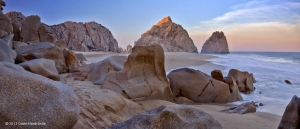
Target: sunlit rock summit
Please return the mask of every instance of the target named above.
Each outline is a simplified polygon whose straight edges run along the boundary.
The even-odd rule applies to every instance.
[[[201,53],[229,53],[229,50],[227,41],[225,36],[223,32],[221,31],[217,31],[213,33],[211,37],[207,40],[206,41],[202,47]]]
[[[170,16],[164,18],[155,25],[153,25],[151,29],[142,34],[140,39],[139,40],[135,42],[135,46],[148,46],[154,44],[158,44],[162,46],[165,52],[191,52],[196,53],[198,52],[196,47],[193,42],[193,41],[189,36],[186,30],[180,25],[175,23],[171,20]]]

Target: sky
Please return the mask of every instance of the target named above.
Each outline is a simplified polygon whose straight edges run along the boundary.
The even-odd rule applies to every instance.
[[[34,15],[40,15],[41,21],[49,25],[59,24],[67,21],[84,22],[95,21],[109,29],[118,42],[120,47],[124,48],[129,44],[133,45],[141,36],[144,32],[148,30],[163,18],[169,15],[173,22],[182,25],[188,32],[200,52],[202,46],[214,31],[223,31],[227,39],[230,51],[287,51],[300,52],[300,0],[226,0],[171,0],[81,0],[4,0],[7,6],[5,6],[3,12],[15,11],[22,12],[25,16]]]

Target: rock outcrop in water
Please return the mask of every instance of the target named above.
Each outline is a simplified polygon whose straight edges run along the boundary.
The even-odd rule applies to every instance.
[[[164,18],[155,25],[149,30],[144,33],[139,40],[135,42],[135,46],[148,46],[152,44],[158,44],[162,46],[165,52],[189,52],[198,53],[197,49],[193,42],[193,41],[189,36],[186,30],[180,25],[173,22],[172,21],[170,17],[169,16]]]
[[[201,53],[229,53],[229,50],[227,41],[225,36],[223,32],[221,32],[217,31],[213,33],[211,37],[207,40],[206,41],[202,47]]]

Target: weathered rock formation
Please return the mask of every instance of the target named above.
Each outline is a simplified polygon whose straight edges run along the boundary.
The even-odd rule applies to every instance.
[[[157,44],[149,46],[136,46],[132,49],[132,53],[128,57],[127,61],[125,62],[124,67],[121,71],[115,71],[109,72],[101,88],[105,88],[113,90],[121,94],[125,97],[131,99],[137,100],[158,99],[166,100],[168,101],[172,101],[172,93],[170,89],[170,85],[168,80],[166,76],[164,65],[164,54],[163,50],[161,46]]]
[[[20,66],[16,65],[12,63],[4,62],[0,62],[0,119],[0,128],[11,129],[25,128],[36,129],[44,128],[59,129],[70,129],[74,126],[77,121],[79,117],[80,108],[77,102],[77,96],[70,87],[60,82],[54,81],[42,76],[29,72],[25,70]],[[44,122],[46,124],[42,126],[22,125],[16,125],[10,126],[3,124],[6,122],[35,122],[40,123]]]
[[[202,111],[201,110],[191,106],[186,106],[180,105],[182,106],[162,106],[142,112],[130,119],[124,122],[115,125],[109,128],[110,129],[121,129],[119,128],[126,129],[205,129],[203,128],[212,129],[220,129],[222,128],[221,124],[217,121],[210,115]]]
[[[21,63],[30,60],[39,58],[43,58],[53,60],[55,63],[55,65],[59,73],[62,73],[67,72],[67,69],[63,53],[62,52],[59,48],[54,45],[50,43],[45,42],[43,43],[39,43],[33,44],[26,46],[21,47],[15,50],[17,54],[16,63]]]
[[[80,67],[80,63],[75,54],[72,50],[65,49],[62,51],[63,53],[66,65],[68,69],[68,72],[77,72],[79,67]]]
[[[94,51],[115,52],[119,52],[119,49],[117,41],[113,36],[111,32],[105,27],[95,22],[82,23],[82,22],[77,23],[75,22],[66,22],[57,25],[49,26],[54,34],[56,35],[57,39],[61,39],[65,41],[66,41],[67,44],[69,49],[73,50],[82,51]]]
[[[210,79],[201,72],[199,71],[187,68],[180,68],[169,73],[168,76],[170,83],[170,85],[173,95],[174,98],[182,96],[187,98],[195,102],[206,103],[224,103],[242,100],[242,96],[240,94],[237,86],[236,83],[228,84],[225,83],[214,79]]]
[[[81,51],[89,51],[122,52],[118,46],[117,40],[115,39],[110,31],[102,25],[95,22],[82,23],[70,22],[65,22],[61,24],[55,25],[50,26],[40,22],[39,16],[31,16],[25,17],[22,13],[18,12],[8,12],[6,15],[12,19],[13,23],[12,22],[13,30],[10,31],[15,33],[14,41],[18,41],[35,43],[40,42],[47,42],[54,43],[58,40],[62,40],[66,42],[67,47],[72,50]],[[3,35],[7,35],[9,33],[3,33]],[[0,28],[1,30],[1,25]]]
[[[3,61],[8,62],[14,63],[17,55],[15,51],[10,48],[4,40],[0,39],[0,62],[5,62]]]
[[[299,129],[300,127],[300,98],[299,98],[295,95],[294,95],[290,102],[287,106],[283,115],[281,119],[281,121],[279,125],[278,129]]]
[[[244,103],[240,105],[228,108],[229,109],[222,110],[229,113],[236,113],[243,114],[256,112],[256,106],[254,102],[247,102],[245,103]]]
[[[24,62],[19,64],[21,66],[26,70],[33,73],[38,74],[51,79],[56,81],[60,81],[60,76],[59,78],[58,72],[55,66],[55,62],[52,60],[41,58],[37,59],[35,59]]]
[[[11,19],[13,28],[14,38],[13,37],[14,41],[21,41],[20,37],[22,24],[25,21],[26,17],[20,12],[15,12],[14,11],[6,13],[6,17],[7,16]]]
[[[223,32],[221,32],[217,31],[213,33],[211,37],[207,40],[206,41],[202,47],[201,53],[229,53],[229,50],[227,41],[225,36]]]
[[[249,92],[254,90],[256,88],[252,84],[256,82],[254,77],[252,73],[249,74],[247,71],[242,71],[244,72],[235,69],[231,69],[228,74],[228,78],[229,77],[231,76],[234,80],[238,86],[240,92]],[[225,79],[226,84],[227,82],[227,80],[229,79]]]
[[[12,23],[10,19],[10,18],[3,14],[2,9],[3,11],[3,7],[2,6],[6,6],[6,3],[4,1],[0,0],[0,8],[1,6],[0,14],[0,38],[2,38],[7,35],[12,34],[13,34],[13,28]]]
[[[143,34],[139,40],[135,42],[135,46],[148,46],[152,44],[158,44],[162,46],[165,52],[189,52],[198,53],[197,49],[192,40],[189,36],[186,30],[180,25],[172,22],[171,18],[169,16],[164,18],[150,29]]]

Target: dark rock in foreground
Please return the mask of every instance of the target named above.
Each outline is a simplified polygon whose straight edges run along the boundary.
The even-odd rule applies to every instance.
[[[202,111],[201,110],[191,106],[184,106],[180,105],[182,106],[162,106],[152,109],[143,112],[124,122],[115,125],[109,128],[110,129],[164,129],[221,129],[222,127],[219,122],[215,120],[212,116]]]
[[[164,51],[160,45],[156,44],[151,46],[136,46],[132,49],[132,53],[128,57],[127,61],[125,62],[124,67],[121,71],[113,71],[108,73],[102,86],[102,88],[105,88],[113,90],[121,94],[125,97],[130,99],[139,100],[156,99],[160,99],[169,101],[173,100],[169,82],[166,76],[164,65]]]
[[[292,99],[289,104],[288,104],[282,117],[278,129],[300,129],[300,98],[298,98],[295,94]]]
[[[39,75],[28,72],[20,66],[11,63],[5,62],[0,62],[0,119],[0,128],[13,129],[19,128],[30,129],[50,128],[53,129],[69,129],[73,127],[77,121],[79,117],[80,108],[77,102],[77,97],[73,90],[66,85],[60,82],[53,81],[49,79]],[[18,125],[9,126],[4,124],[6,122],[43,122],[47,125],[42,126]]]

